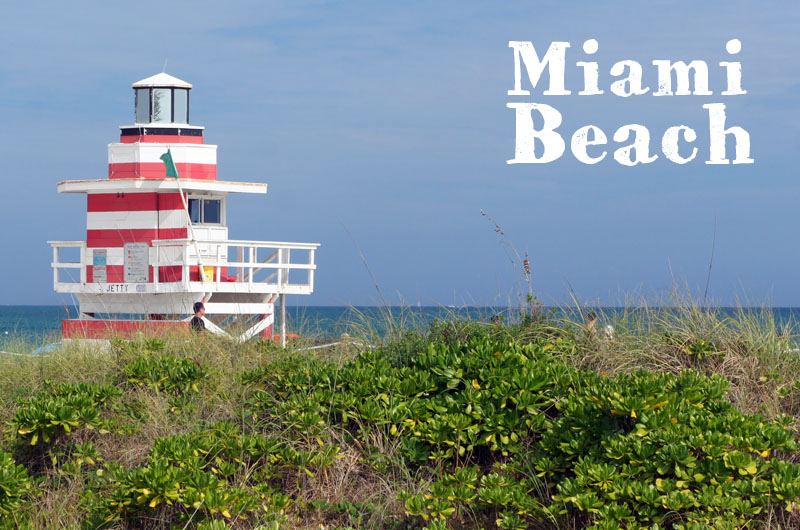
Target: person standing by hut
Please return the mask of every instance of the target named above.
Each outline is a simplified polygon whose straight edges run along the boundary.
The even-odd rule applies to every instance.
[[[193,307],[194,315],[191,320],[190,325],[191,329],[195,332],[200,333],[204,332],[206,328],[203,319],[205,312],[205,308],[203,302],[196,302]]]

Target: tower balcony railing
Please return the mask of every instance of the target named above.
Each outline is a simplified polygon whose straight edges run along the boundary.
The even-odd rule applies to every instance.
[[[85,241],[50,241],[53,251],[53,267],[55,292],[95,294],[132,294],[192,292],[302,294],[310,294],[314,288],[315,252],[320,244],[283,242],[235,240],[195,241],[186,239],[153,240],[147,252],[148,281],[126,282],[122,270],[129,265],[106,265],[105,282],[89,281],[88,267],[94,267],[91,247],[87,249]],[[93,270],[92,281],[97,278],[98,272]]]

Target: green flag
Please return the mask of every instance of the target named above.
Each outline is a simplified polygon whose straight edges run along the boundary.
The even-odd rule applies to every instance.
[[[172,157],[170,149],[168,147],[168,151],[161,156],[160,158],[164,163],[166,167],[166,176],[168,177],[179,178],[178,172]]]

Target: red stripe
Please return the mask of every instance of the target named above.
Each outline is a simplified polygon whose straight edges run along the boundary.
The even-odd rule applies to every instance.
[[[158,197],[158,210],[182,210],[184,207],[183,202],[181,199],[181,193],[160,193]]]
[[[125,243],[140,242],[150,242],[155,239],[185,239],[187,236],[187,228],[172,228],[170,229],[126,229],[118,230],[114,229],[102,230],[87,230],[87,247],[122,247]]]
[[[174,282],[181,281],[182,277],[182,266],[165,266],[163,267],[159,267],[159,282]],[[191,277],[191,270],[190,272],[190,279]]]
[[[71,319],[62,321],[62,338],[99,338],[122,337],[131,337],[137,333],[143,332],[158,335],[162,335],[172,332],[185,332],[188,328],[188,321],[152,320],[84,320]]]
[[[109,179],[134,178],[164,179],[167,178],[165,165],[159,162],[145,163],[113,163],[109,164]],[[181,163],[175,163],[176,167],[181,178],[207,180],[217,180],[217,164]]]
[[[139,142],[144,143],[168,143],[173,144],[177,143],[190,144],[203,144],[203,136],[190,136],[168,135],[141,135],[137,136],[120,136],[120,143],[135,143]]]
[[[158,229],[135,229],[115,230],[111,229],[109,230],[87,230],[87,247],[123,247],[124,243],[139,242],[150,242],[154,239],[158,238]]]
[[[159,282],[177,282],[182,280],[182,273],[183,267],[179,265],[177,266],[167,266],[159,268]],[[189,281],[201,281],[199,270],[199,266],[189,266]]]
[[[176,210],[183,209],[181,198],[179,193],[114,193],[88,194],[88,201],[87,212],[143,211],[170,210]]]
[[[165,228],[163,229],[159,229],[158,234],[158,239],[186,239],[188,236],[188,228]]]
[[[156,193],[128,193],[127,195],[119,193],[113,194],[108,193],[104,194],[88,194],[87,205],[87,212],[94,212],[127,211],[146,211],[157,210],[157,202]]]

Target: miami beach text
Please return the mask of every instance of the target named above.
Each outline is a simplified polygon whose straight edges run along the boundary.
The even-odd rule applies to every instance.
[[[705,61],[693,60],[687,64],[683,61],[653,60],[651,64],[657,68],[657,89],[644,86],[642,64],[633,60],[621,60],[611,66],[609,73],[615,79],[609,86],[610,93],[623,98],[646,95],[649,91],[652,96],[713,96],[709,86],[709,67]],[[558,160],[566,149],[565,139],[559,131],[563,116],[555,107],[543,103],[514,101],[507,104],[515,113],[516,126],[515,155],[507,164],[533,163],[542,164]],[[514,57],[514,85],[508,96],[529,96],[531,92],[523,81],[523,70],[527,72],[527,80],[531,89],[536,88],[546,69],[549,84],[541,96],[564,96],[573,93],[565,87],[566,55],[570,42],[551,42],[545,54],[541,58],[530,41],[508,41]],[[752,164],[749,133],[743,127],[726,125],[726,105],[720,101],[701,105],[708,113],[709,154],[705,164]],[[620,146],[614,150],[613,157],[618,163],[627,166],[651,163],[660,157],[650,151],[650,132],[646,126],[634,123],[621,126],[613,133],[612,140]],[[604,131],[596,125],[585,125],[571,135],[570,147],[574,158],[586,164],[595,164],[606,158],[608,139]],[[692,145],[697,139],[697,131],[685,125],[676,125],[666,129],[661,138],[661,150],[665,158],[676,164],[685,164],[697,158],[698,148]],[[724,97],[745,95],[747,91],[742,89],[742,67],[740,61],[720,61],[719,66],[724,70],[728,88],[719,94]],[[576,94],[580,96],[601,95],[599,67],[596,61],[577,61],[576,65],[583,72],[583,89]],[[741,41],[732,38],[726,44],[726,52],[733,57],[741,51]],[[600,46],[595,38],[583,42],[583,52],[590,57]],[[726,139],[732,136],[734,147],[731,161],[726,150]]]

